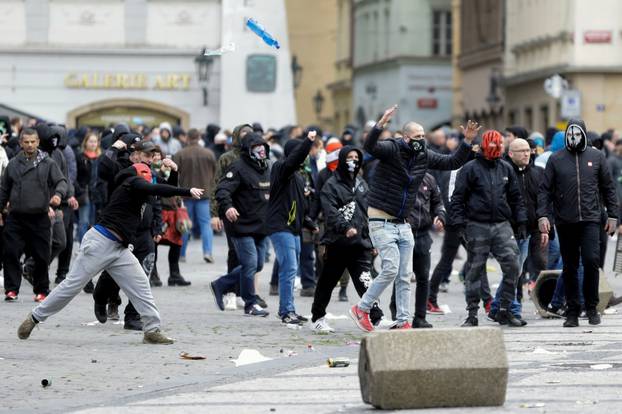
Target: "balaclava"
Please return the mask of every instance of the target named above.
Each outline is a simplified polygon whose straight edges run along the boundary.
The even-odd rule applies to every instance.
[[[150,166],[144,163],[140,162],[139,163],[135,163],[134,162],[133,167],[136,171],[137,176],[143,178],[150,183],[152,182],[152,175]]]
[[[481,147],[484,158],[488,160],[493,160],[497,159],[501,157],[503,141],[502,136],[498,131],[494,130],[489,130],[483,134]]]
[[[587,140],[586,127],[584,121],[579,119],[571,119],[568,123],[565,133],[565,145],[567,150],[571,152],[583,152],[587,147]]]

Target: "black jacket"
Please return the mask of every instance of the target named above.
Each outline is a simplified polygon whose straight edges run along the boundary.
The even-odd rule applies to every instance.
[[[618,218],[618,204],[615,187],[611,177],[605,156],[601,151],[588,147],[582,152],[572,152],[566,149],[561,150],[551,155],[545,168],[544,178],[540,187],[538,209],[537,213],[538,217],[545,217],[554,216],[556,223],[601,222],[601,195],[609,218]]]
[[[298,171],[308,155],[313,143],[307,138],[300,140],[295,139],[287,142],[285,148],[285,158],[274,163],[270,175],[270,196],[266,219],[266,233],[271,234],[283,231],[287,231],[300,236],[305,219],[306,212],[308,208],[305,193],[305,180]]]
[[[433,223],[433,218],[438,217],[444,223],[446,220],[446,214],[441,195],[440,190],[433,175],[426,173],[420,186],[415,202],[415,206],[408,219],[413,231],[426,231],[430,229]]]
[[[68,189],[67,180],[56,163],[44,151],[39,151],[33,160],[29,162],[23,151],[10,160],[4,172],[0,189],[0,212],[10,202],[10,212],[22,214],[42,214],[48,212],[50,200],[54,195],[58,195],[62,200],[66,196]]]
[[[324,234],[321,240],[321,244],[348,246],[359,245],[367,249],[372,247],[369,237],[367,210],[367,201],[368,187],[364,180],[358,176],[363,156],[363,152],[353,146],[347,146],[340,149],[339,164],[336,170],[323,186],[320,195],[321,204],[326,224]],[[355,149],[359,155],[359,167],[355,169],[353,177],[348,171],[346,161],[347,154]],[[351,228],[357,229],[357,235],[350,238],[346,237],[346,232]]]
[[[169,185],[149,183],[143,178],[136,175],[136,171],[132,166],[121,171],[116,178],[116,188],[113,192],[107,206],[102,211],[97,223],[117,233],[121,237],[124,244],[132,242],[142,222],[146,206],[150,201],[150,196],[170,197],[175,196],[191,196],[190,190]]]
[[[228,209],[234,207],[238,212],[240,217],[234,222],[228,224],[227,232],[236,237],[254,235],[265,235],[265,222],[270,193],[270,172],[268,160],[261,162],[251,157],[251,147],[257,145],[264,145],[266,149],[266,154],[269,154],[269,147],[259,134],[250,133],[243,138],[241,144],[241,154],[239,159],[233,162],[222,176],[217,186],[215,194],[219,209],[219,215],[228,221],[225,214]]]
[[[390,139],[378,142],[382,129],[374,127],[369,134],[365,143],[365,150],[379,160],[370,184],[369,206],[383,211],[397,218],[405,218],[409,216],[415,204],[416,195],[424,175],[428,169],[450,170],[458,168],[468,161],[471,151],[471,146],[463,142],[453,155],[442,155],[429,150],[425,150],[418,153],[413,152],[401,139]]]
[[[451,201],[452,205],[453,220],[456,225],[462,225],[469,221],[488,223],[497,223],[508,221],[514,224],[527,224],[527,213],[520,192],[516,175],[512,166],[502,160],[488,160],[478,155],[475,160],[470,161],[459,171]]]
[[[542,182],[544,174],[544,170],[540,167],[536,166],[532,163],[528,164],[525,168],[521,169],[515,164],[511,162],[517,177],[519,189],[527,212],[527,229],[530,233],[534,233],[538,232],[538,218],[537,214],[538,208],[538,199],[539,187]]]

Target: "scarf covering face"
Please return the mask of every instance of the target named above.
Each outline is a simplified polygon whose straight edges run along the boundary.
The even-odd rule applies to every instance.
[[[484,158],[488,160],[494,160],[500,158],[501,156],[503,142],[502,135],[498,131],[494,130],[490,130],[483,134],[482,143],[482,150]]]
[[[150,183],[152,182],[152,176],[151,169],[147,164],[143,163],[136,163],[132,165],[136,171],[138,177],[142,177],[143,178]]]

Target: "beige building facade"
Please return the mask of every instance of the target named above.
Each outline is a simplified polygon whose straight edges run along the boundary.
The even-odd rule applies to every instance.
[[[559,7],[560,2],[555,0],[533,1],[519,0],[506,2],[507,11],[506,26],[506,45],[504,61],[504,83],[506,99],[506,121],[510,124],[520,124],[531,130],[543,131],[548,126],[564,124],[565,118],[560,101],[546,94],[543,86],[545,79],[557,73],[566,79],[570,89],[578,91],[581,104],[576,108],[590,130],[601,132],[609,128],[619,127],[622,101],[619,97],[622,91],[622,2],[615,0],[597,0],[593,1],[573,0],[563,1],[564,7]]]

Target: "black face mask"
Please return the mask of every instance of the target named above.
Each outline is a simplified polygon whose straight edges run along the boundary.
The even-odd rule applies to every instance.
[[[425,139],[411,139],[409,143],[410,148],[416,153],[418,153],[424,151],[426,147],[426,144]]]

